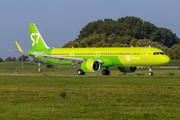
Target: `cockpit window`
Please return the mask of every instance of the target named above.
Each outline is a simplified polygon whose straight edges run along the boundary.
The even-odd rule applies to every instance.
[[[165,54],[164,52],[154,52],[153,55],[160,55],[158,54],[162,55],[166,55]]]
[[[159,53],[162,55],[164,55],[164,53],[162,52]]]

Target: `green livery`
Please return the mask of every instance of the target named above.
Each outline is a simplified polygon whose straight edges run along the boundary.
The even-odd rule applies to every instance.
[[[42,49],[46,49],[50,48],[47,46],[39,32],[34,23],[29,23],[30,37],[31,37],[32,45],[33,50]]]
[[[153,72],[151,72],[151,66],[156,66],[163,65],[167,64],[170,60],[170,58],[161,50],[156,48],[150,47],[125,47],[113,48],[115,47],[107,48],[51,48],[47,46],[41,35],[36,27],[34,23],[29,23],[29,27],[32,45],[32,50],[26,51],[28,52],[23,52],[17,42],[16,43],[20,53],[21,52],[24,53],[30,56],[41,60],[47,62],[59,65],[79,65],[82,67],[77,72],[78,75],[84,75],[86,71],[87,72],[94,72],[99,71],[101,67],[106,67],[106,69],[102,71],[103,76],[104,75],[109,75],[110,73],[111,72],[107,69],[110,67],[114,67],[114,66],[118,67],[121,72],[132,72],[136,71],[137,66],[148,66],[149,68],[149,75],[153,75]]]

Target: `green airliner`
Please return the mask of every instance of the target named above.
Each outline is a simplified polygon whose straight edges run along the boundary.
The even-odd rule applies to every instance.
[[[51,48],[47,46],[47,45],[40,34],[34,23],[29,23],[29,27],[31,40],[32,44],[32,50],[25,52],[20,47],[16,41],[17,46],[19,51],[12,51],[15,52],[20,52],[40,60],[50,63],[60,65],[80,65],[81,69],[80,68],[77,72],[78,75],[84,75],[86,71],[87,72],[95,72],[99,71],[101,67],[105,67],[106,68],[102,71],[102,75],[109,75],[110,73],[111,72],[107,69],[110,67],[118,67],[118,69],[122,72],[135,72],[137,68],[137,66],[148,66],[149,70],[149,75],[153,75],[153,73],[151,67],[154,66],[159,66],[167,64],[170,60],[170,58],[161,50],[156,48],[150,47],[126,47],[96,48]]]

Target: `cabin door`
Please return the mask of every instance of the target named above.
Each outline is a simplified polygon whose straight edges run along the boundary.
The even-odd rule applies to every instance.
[[[72,51],[71,53],[71,57],[74,57],[75,51]]]
[[[148,55],[149,49],[145,49],[143,53],[143,59],[146,60],[148,59]]]
[[[100,51],[96,51],[94,56],[95,58],[99,58],[100,54]]]

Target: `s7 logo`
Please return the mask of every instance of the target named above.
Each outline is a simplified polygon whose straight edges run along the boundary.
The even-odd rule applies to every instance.
[[[37,35],[36,43],[38,43],[40,35],[39,33],[32,33],[31,36],[31,39],[33,43],[32,42],[32,46],[34,46],[35,42],[34,38],[32,36]]]

